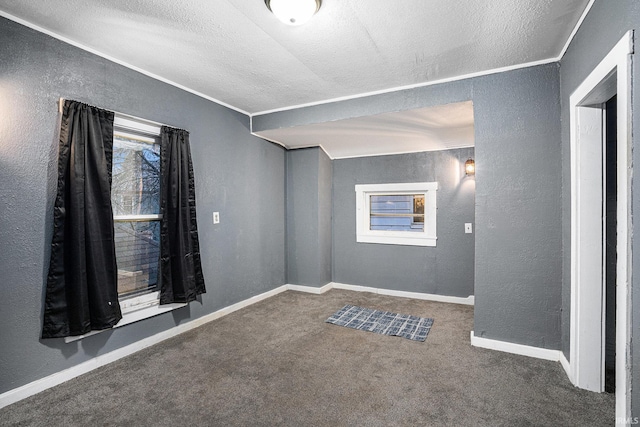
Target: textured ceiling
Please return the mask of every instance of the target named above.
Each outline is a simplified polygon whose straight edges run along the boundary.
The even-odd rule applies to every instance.
[[[0,0],[0,11],[80,45],[248,113],[262,112],[331,99],[413,85],[496,69],[558,58],[589,0],[500,0],[482,1],[460,0],[325,0],[318,14],[303,26],[293,27],[282,24],[269,12],[262,0],[166,0]]]

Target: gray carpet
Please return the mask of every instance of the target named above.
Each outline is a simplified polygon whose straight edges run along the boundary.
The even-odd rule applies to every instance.
[[[557,363],[470,347],[469,332],[473,327],[473,307],[405,299],[366,293],[333,290],[323,295],[312,295],[289,291],[237,312],[0,410],[0,425],[68,426],[109,425],[136,426],[271,426],[275,425],[298,426],[604,426],[614,423],[614,396],[583,391],[572,386]],[[382,335],[362,333],[328,324],[323,321],[346,303],[435,319],[435,324],[424,343]]]

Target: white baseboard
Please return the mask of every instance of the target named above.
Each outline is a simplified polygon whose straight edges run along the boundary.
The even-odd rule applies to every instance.
[[[474,331],[471,331],[470,337],[472,346],[505,352],[520,355],[541,359],[559,362],[561,361],[561,354],[563,358],[564,356],[561,351],[541,348],[485,338],[474,336]]]
[[[289,284],[285,285],[289,291],[291,290],[316,294],[322,294],[332,289],[339,289],[360,292],[368,292],[383,295],[441,302],[468,305],[474,305],[474,296],[462,297],[458,297],[432,294],[413,292],[401,291],[346,284],[334,282],[330,282],[320,288],[311,286]]]
[[[376,288],[332,282],[331,281],[332,289],[341,289],[362,292],[369,292],[383,295],[415,299],[467,305],[474,305],[474,296],[460,297],[423,293],[392,290],[380,288]]]
[[[0,408],[4,407],[91,371],[165,340],[183,333],[251,305],[286,291],[291,290],[317,294],[322,294],[332,289],[342,289],[354,291],[375,293],[385,295],[453,303],[473,305],[473,296],[466,298],[452,297],[411,292],[396,291],[331,282],[321,287],[287,284],[221,309],[209,314],[172,328],[105,354],[94,357],[87,361],[67,369],[6,392],[0,395]]]
[[[287,290],[287,286],[283,285],[277,288],[242,301],[186,323],[177,326],[108,353],[94,357],[90,360],[4,393],[0,395],[0,408],[4,407],[91,371],[165,340],[173,337],[251,305],[283,292]]]
[[[321,287],[315,287],[311,286],[299,285],[289,284],[285,285],[288,290],[310,293],[315,294],[322,294],[332,289],[332,283],[329,283]]]
[[[569,379],[574,385],[575,383],[572,373],[571,369],[570,364],[565,355],[561,350],[560,352],[560,363]]]

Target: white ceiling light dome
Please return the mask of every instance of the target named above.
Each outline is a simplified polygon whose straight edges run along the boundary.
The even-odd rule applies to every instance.
[[[319,9],[321,5],[321,0],[265,0],[265,4],[280,21],[288,25],[301,25],[308,21]]]

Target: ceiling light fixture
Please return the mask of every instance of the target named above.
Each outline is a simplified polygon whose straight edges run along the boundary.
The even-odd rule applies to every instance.
[[[320,8],[321,4],[321,0],[265,0],[265,4],[269,9],[279,20],[288,25],[301,25],[308,21]]]

